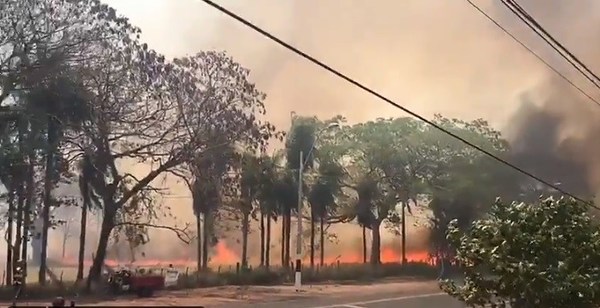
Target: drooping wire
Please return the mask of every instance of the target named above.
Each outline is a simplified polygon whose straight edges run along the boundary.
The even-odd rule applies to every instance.
[[[477,150],[483,154],[504,165],[545,185],[567,196],[596,208],[600,209],[584,199],[564,190],[556,185],[545,180],[499,157],[477,145],[429,120],[415,112],[393,101],[389,98],[366,86],[360,82],[344,74],[321,61],[295,47],[254,24],[235,13],[221,6],[210,0],[200,0],[215,9],[223,13],[278,44],[336,76],[391,105],[428,124],[446,134]]]
[[[484,11],[471,0],[465,0],[482,15],[488,19],[492,23],[525,49],[534,56],[547,67],[580,93],[586,97],[590,101],[600,107],[600,102],[591,95],[585,91],[562,73],[529,47],[522,41],[520,40],[492,17]]]

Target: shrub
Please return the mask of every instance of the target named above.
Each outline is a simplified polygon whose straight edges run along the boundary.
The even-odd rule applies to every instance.
[[[459,286],[451,281],[445,281],[441,286],[446,292],[469,305],[483,305],[498,302],[511,302],[513,307],[573,307],[598,307],[600,303],[600,267],[600,227],[590,214],[590,205],[570,199],[546,199],[534,204],[514,203],[510,204],[496,203],[487,217],[474,222],[467,232],[463,234],[454,223],[450,225],[448,236],[454,247],[458,247],[456,259],[464,273],[464,282]]]

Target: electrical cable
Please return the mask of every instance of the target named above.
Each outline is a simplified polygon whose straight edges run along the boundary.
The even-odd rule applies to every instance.
[[[524,9],[514,0],[501,0],[502,4],[507,8],[522,21],[541,38],[554,50],[577,70],[587,79],[599,89],[600,89],[600,78],[571,52],[559,42],[550,34]]]
[[[600,107],[600,102],[591,96],[562,73],[548,62],[542,58],[539,54],[534,51],[494,19],[488,14],[484,11],[471,0],[466,0],[469,4],[496,26],[534,56],[547,67],[564,80],[579,92],[586,97],[592,102]]]
[[[452,137],[473,148],[500,163],[549,187],[567,196],[596,208],[593,204],[573,194],[568,192],[557,186],[501,158],[448,130],[405,107],[400,105],[389,98],[366,86],[354,79],[342,73],[328,65],[284,41],[233,12],[221,6],[210,0],[199,0],[241,23],[247,27],[307,60],[336,76],[391,105],[428,124],[442,132]]]

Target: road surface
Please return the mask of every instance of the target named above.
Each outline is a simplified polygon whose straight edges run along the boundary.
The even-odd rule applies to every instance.
[[[281,307],[290,308],[400,308],[463,308],[467,306],[442,293],[427,293],[399,296],[395,293],[386,293],[388,292],[369,295],[351,296],[347,295],[343,296],[326,296],[318,298],[309,298],[292,300],[288,301],[240,305],[221,305],[213,307],[232,308],[247,308],[251,307],[262,308],[277,308]],[[208,308],[214,306],[205,306]]]
[[[118,306],[122,307],[143,306],[202,306],[208,308],[356,308],[438,308],[464,308],[465,306],[446,295],[441,293],[437,282],[407,279],[403,281],[376,282],[369,284],[352,285],[328,284],[308,285],[303,287],[301,292],[297,292],[293,286],[277,286],[267,287],[249,286],[241,287],[227,286],[211,288],[159,292],[153,298],[138,298],[134,296],[123,297],[110,300],[97,300],[82,298],[74,298],[68,300],[75,300],[78,306]],[[21,305],[34,305],[47,304],[49,300],[44,301],[20,302]],[[0,306],[9,306],[4,304],[0,299]]]

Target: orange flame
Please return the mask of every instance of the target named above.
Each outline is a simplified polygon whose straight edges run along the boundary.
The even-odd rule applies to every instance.
[[[196,267],[198,261],[194,258],[176,259],[167,260],[151,259],[142,258],[132,263],[111,259],[105,260],[105,264],[111,267],[117,267],[121,265],[128,265],[138,267],[166,267],[170,265],[177,268]],[[213,253],[210,257],[210,265],[215,266],[234,265],[240,261],[240,254],[228,247],[224,241],[220,241],[213,249]],[[337,256],[327,255],[324,261],[325,264],[344,263],[363,263],[363,257],[362,252],[355,252],[346,251]],[[391,247],[383,246],[380,255],[382,263],[396,263],[401,261],[401,254],[398,250]],[[429,253],[426,251],[408,251],[406,257],[409,262],[423,262],[430,263]],[[77,265],[77,260],[72,258],[67,258],[62,262],[63,266],[74,267]],[[315,254],[315,262],[320,263],[318,250]],[[84,265],[87,267],[91,266],[91,260],[85,260]],[[308,263],[310,258],[306,257],[304,262]],[[369,255],[367,255],[367,263],[369,260]]]

